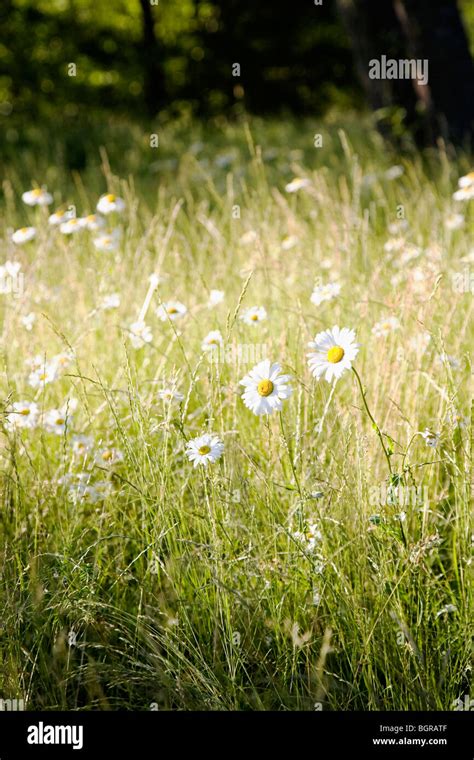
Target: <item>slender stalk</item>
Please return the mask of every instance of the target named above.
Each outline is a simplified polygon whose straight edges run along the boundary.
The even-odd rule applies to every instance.
[[[391,475],[393,474],[390,457],[384,442],[382,433],[371,412],[367,404],[365,394],[360,377],[355,368],[353,366],[352,369],[356,377],[360,389],[363,402],[366,411],[380,440],[383,451],[386,458],[390,474]]]

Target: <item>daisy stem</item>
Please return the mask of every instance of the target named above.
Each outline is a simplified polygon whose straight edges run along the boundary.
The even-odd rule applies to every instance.
[[[367,404],[365,394],[360,377],[358,373],[354,367],[351,368],[354,373],[358,382],[364,406],[367,413],[380,440],[387,462],[390,474],[391,475],[393,474],[390,457],[384,442],[382,433],[371,412]]]

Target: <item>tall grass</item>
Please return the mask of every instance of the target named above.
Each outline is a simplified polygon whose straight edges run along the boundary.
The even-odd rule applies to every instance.
[[[79,401],[70,426],[61,437],[39,428],[2,434],[0,697],[23,697],[30,709],[148,709],[451,710],[455,700],[469,692],[471,641],[469,589],[471,450],[472,422],[458,428],[450,420],[455,409],[470,417],[473,297],[453,287],[453,276],[470,268],[469,209],[462,229],[450,230],[445,225],[458,177],[469,169],[464,159],[441,152],[425,161],[411,151],[397,161],[365,123],[341,131],[331,118],[327,123],[234,125],[213,133],[196,126],[164,129],[158,151],[148,147],[149,136],[130,126],[128,151],[115,133],[91,150],[82,173],[68,174],[62,159],[28,153],[10,161],[3,187],[3,257],[21,261],[26,288],[21,298],[2,295],[2,395],[6,414],[15,400],[34,399],[46,411],[73,397]],[[230,345],[262,348],[293,376],[294,393],[279,416],[256,418],[241,402],[238,382],[252,367],[244,358],[212,363],[201,352],[201,341],[211,329],[220,329]],[[47,214],[25,207],[19,197],[32,180],[47,184],[57,203],[75,203],[78,215],[94,209],[99,194],[111,189],[127,201],[119,250],[99,253],[86,232],[67,238],[47,227]],[[311,377],[306,362],[307,342],[333,324],[352,326],[362,347],[356,361],[366,400],[388,450],[392,476],[354,375],[347,371],[334,387]],[[38,391],[28,386],[25,359],[72,350],[73,361],[59,379]],[[184,453],[185,441],[207,430],[217,433],[225,443],[224,457],[208,469],[193,468]],[[73,434],[93,435],[95,450],[109,444],[121,450],[124,460],[109,468],[71,455]],[[83,471],[113,487],[103,501],[72,500],[63,476]],[[146,315],[154,340],[137,351],[130,344],[128,328],[142,310],[152,271],[163,277]],[[405,240],[421,249],[414,259],[384,250],[390,224],[403,214],[409,222]],[[309,300],[315,279],[341,281],[341,296],[317,307]],[[160,322],[153,311],[161,301],[178,298],[189,312],[180,322]],[[9,231],[30,221],[38,226],[37,240],[17,249],[9,241]],[[422,503],[403,505],[382,495],[396,484],[423,496]],[[263,304],[269,318],[255,327],[238,319],[244,307]],[[175,379],[185,400],[169,405],[158,398],[158,390]],[[372,334],[373,324],[394,315],[401,326],[383,338]],[[283,187],[295,174],[311,178],[310,189],[289,195]],[[315,522],[322,536],[314,551],[296,536]],[[107,311],[96,308],[103,294],[120,292],[120,309]],[[431,449],[417,433],[428,427],[441,434],[438,446]],[[207,303],[211,288],[225,290],[225,302],[209,310]],[[385,174],[394,162],[403,166],[404,175],[392,180]],[[32,311],[38,316],[30,332],[20,318]],[[313,134],[323,134],[323,148],[313,148]]]

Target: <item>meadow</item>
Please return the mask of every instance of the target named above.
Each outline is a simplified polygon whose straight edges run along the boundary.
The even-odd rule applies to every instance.
[[[194,123],[170,124],[155,134],[123,123],[90,137],[83,168],[70,171],[60,134],[46,136],[30,125],[30,145],[17,150],[19,132],[9,130],[1,207],[2,400],[0,546],[1,555],[0,698],[23,699],[28,710],[455,710],[471,696],[471,497],[474,252],[471,233],[474,178],[467,158],[443,148],[421,157],[410,144],[391,150],[365,118],[328,118],[323,124],[253,120],[207,129]]]

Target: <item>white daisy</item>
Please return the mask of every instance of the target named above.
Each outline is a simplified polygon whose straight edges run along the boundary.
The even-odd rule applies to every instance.
[[[121,302],[119,293],[113,293],[103,297],[98,307],[104,310],[109,310],[114,309],[119,307]]]
[[[105,219],[101,216],[97,214],[90,214],[82,217],[78,220],[80,225],[84,228],[90,231],[96,231],[103,228],[105,225]]]
[[[41,388],[57,379],[58,375],[58,367],[51,362],[45,362],[43,358],[42,364],[34,369],[29,375],[28,380],[29,385],[34,388]]]
[[[390,181],[398,178],[403,175],[404,171],[404,170],[403,166],[399,165],[395,165],[391,167],[385,172],[385,178]]]
[[[121,236],[120,231],[117,229],[112,231],[112,233],[104,233],[99,235],[93,239],[93,243],[96,249],[100,251],[113,251],[117,249],[119,245]]]
[[[216,435],[210,434],[204,434],[189,441],[186,447],[186,454],[189,460],[193,462],[195,468],[201,464],[206,467],[210,463],[214,463],[222,456],[224,449],[224,444]]]
[[[304,532],[298,531],[292,533],[293,538],[297,540],[300,543],[304,544],[304,548],[310,552],[313,552],[316,548],[318,544],[322,539],[322,534],[316,523],[309,523],[305,531]]]
[[[223,336],[219,330],[215,330],[210,332],[203,340],[201,344],[201,350],[207,352],[213,351],[217,349],[223,345]]]
[[[36,228],[32,227],[24,227],[15,231],[12,235],[12,240],[14,244],[20,245],[24,243],[28,242],[35,238],[36,234]]]
[[[74,356],[72,352],[61,352],[53,357],[50,362],[51,366],[56,368],[59,371],[63,370],[68,367],[73,362]]]
[[[129,335],[132,346],[136,349],[142,348],[146,344],[152,342],[152,333],[150,328],[144,321],[136,321],[129,325]]]
[[[474,184],[461,187],[453,193],[453,200],[458,201],[466,201],[474,199]]]
[[[98,450],[94,458],[95,464],[102,466],[111,466],[119,462],[123,461],[123,455],[121,451],[113,447],[104,447]]]
[[[355,342],[355,333],[353,329],[334,327],[317,334],[314,341],[308,344],[314,351],[307,354],[309,367],[314,377],[320,379],[324,376],[328,382],[339,379],[346,369],[350,369],[358,353],[360,345]]]
[[[329,301],[337,297],[340,293],[341,287],[340,283],[335,282],[333,283],[329,283],[325,285],[316,285],[310,298],[311,302],[317,306],[326,301]]]
[[[302,189],[309,187],[313,183],[307,178],[301,178],[297,177],[284,186],[287,193],[293,193],[297,192]]]
[[[94,444],[94,440],[91,436],[79,434],[73,436],[72,441],[72,446],[73,454],[78,457],[83,457],[87,455],[92,449]]]
[[[59,409],[52,409],[45,414],[44,421],[44,426],[47,431],[58,435],[62,435],[65,433],[66,429],[71,427],[72,415],[64,408]]]
[[[377,337],[381,337],[386,336],[400,327],[400,322],[396,317],[392,316],[384,320],[379,321],[374,325],[372,329],[372,333]]]
[[[245,323],[249,325],[255,325],[268,318],[266,310],[263,306],[253,306],[246,309],[242,313],[239,318]]]
[[[168,403],[175,401],[180,402],[184,400],[184,395],[179,392],[173,388],[167,387],[158,391],[158,397],[162,400]]]
[[[224,291],[213,289],[210,292],[209,299],[207,304],[208,308],[212,308],[223,302],[225,294]]]
[[[57,226],[70,220],[74,218],[74,212],[71,210],[58,210],[50,215],[48,221],[49,225],[53,226]]]
[[[161,321],[165,322],[169,319],[174,321],[184,316],[187,312],[187,307],[182,303],[178,301],[169,301],[164,303],[160,304],[156,310],[156,314]]]
[[[20,401],[12,403],[12,411],[6,415],[6,424],[9,430],[13,430],[23,428],[32,429],[36,426],[38,421],[39,409],[36,403],[25,401]]]
[[[52,195],[44,188],[35,188],[22,194],[22,199],[24,203],[30,206],[34,206],[37,205],[42,206],[46,206],[52,203],[53,199]]]
[[[420,434],[423,438],[428,446],[435,449],[438,445],[440,440],[440,434],[432,431],[428,428],[425,428],[425,431],[421,432],[420,430]]]
[[[472,171],[458,179],[458,186],[461,188],[466,188],[473,187],[474,185],[474,171]]]
[[[457,370],[461,368],[461,363],[455,356],[447,354],[446,352],[442,352],[436,356],[437,363],[444,364],[450,365],[451,369]]]
[[[457,213],[453,213],[448,216],[445,220],[445,225],[446,229],[451,230],[456,230],[462,228],[464,224],[465,218],[463,214]]]
[[[97,204],[97,211],[101,214],[107,215],[114,212],[121,213],[125,208],[125,202],[119,197],[114,194],[104,194],[99,200]]]
[[[59,226],[60,232],[66,235],[71,235],[76,233],[82,230],[82,226],[79,219],[75,217],[73,217],[62,223]]]
[[[299,238],[295,235],[289,235],[282,240],[281,245],[282,250],[286,251],[290,250],[296,246],[299,242]]]
[[[259,416],[282,410],[282,401],[291,397],[292,389],[289,383],[291,376],[280,374],[281,366],[277,363],[272,363],[266,359],[256,365],[240,382],[245,388],[242,395],[242,399],[246,407]]]
[[[36,314],[33,312],[31,312],[26,315],[22,317],[21,321],[23,326],[24,326],[27,331],[31,331],[36,320]]]

